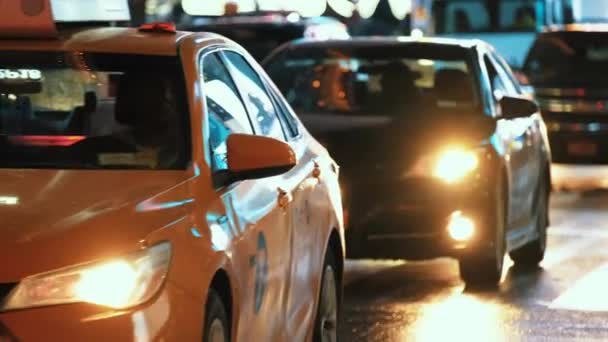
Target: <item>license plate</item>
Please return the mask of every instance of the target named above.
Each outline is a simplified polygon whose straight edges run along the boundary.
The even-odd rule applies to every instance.
[[[596,155],[598,149],[596,144],[592,142],[574,142],[572,143],[568,143],[567,148],[569,155],[577,156],[581,156],[588,157]]]

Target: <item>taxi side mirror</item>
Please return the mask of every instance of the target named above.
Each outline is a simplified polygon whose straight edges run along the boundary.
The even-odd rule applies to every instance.
[[[282,174],[292,169],[296,164],[296,157],[294,152],[290,146],[284,142],[268,137],[244,134],[233,134],[228,137],[227,144],[227,156],[229,179],[230,183],[242,180],[256,179],[270,177]]]
[[[504,96],[499,103],[502,113],[502,118],[508,119],[521,118],[528,117],[540,111],[537,103],[533,101],[528,99],[508,96]]]

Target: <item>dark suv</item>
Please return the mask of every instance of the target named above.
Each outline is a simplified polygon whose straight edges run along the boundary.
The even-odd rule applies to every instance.
[[[608,164],[608,73],[608,26],[595,24],[580,25],[579,24],[541,33],[530,51],[524,66],[524,71],[533,86],[547,125],[553,158],[554,162],[562,164]]]

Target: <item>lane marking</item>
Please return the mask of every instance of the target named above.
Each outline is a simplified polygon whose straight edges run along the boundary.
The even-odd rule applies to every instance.
[[[603,238],[608,240],[608,226],[606,231],[602,230],[590,230],[586,228],[579,229],[573,228],[560,228],[556,229],[552,228],[549,229],[548,234],[552,236],[580,237]],[[603,228],[602,226],[597,228]]]
[[[560,246],[556,248],[552,247],[549,245],[547,249],[547,253],[544,259],[541,263],[541,267],[545,269],[549,269],[559,264],[565,260],[574,256],[580,251],[587,248],[596,243],[596,240],[581,239],[581,240],[564,243],[560,244]]]
[[[608,263],[605,263],[587,274],[575,283],[576,284],[563,293],[548,306],[552,309],[572,310],[594,312],[608,312],[608,296],[606,296],[606,291],[605,286],[608,282]]]

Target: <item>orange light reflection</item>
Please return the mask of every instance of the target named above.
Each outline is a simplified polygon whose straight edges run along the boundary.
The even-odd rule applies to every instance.
[[[400,340],[405,341],[491,341],[495,342],[506,341],[504,328],[504,321],[501,316],[501,308],[495,304],[486,302],[472,295],[462,293],[461,288],[447,297],[429,305],[423,310],[422,315]]]

